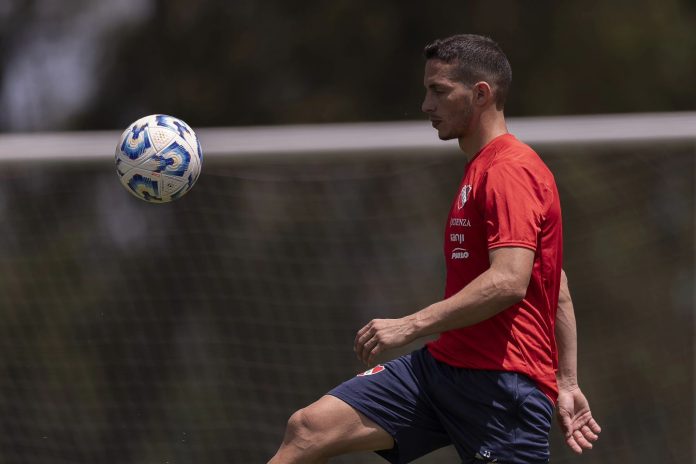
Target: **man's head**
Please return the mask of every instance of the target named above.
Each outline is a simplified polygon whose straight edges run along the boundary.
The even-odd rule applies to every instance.
[[[471,129],[472,119],[490,108],[502,112],[511,82],[511,68],[505,55],[494,41],[486,37],[468,34],[463,34],[436,40],[425,47],[424,54],[427,61],[424,80],[426,95],[422,108],[424,112],[428,114],[442,139],[461,138]]]
[[[424,50],[424,55],[427,60],[433,59],[456,65],[456,73],[453,78],[459,80],[470,87],[480,81],[486,82],[493,88],[497,109],[502,110],[508,93],[512,78],[511,68],[507,58],[498,45],[491,38],[470,34],[461,34],[442,39],[438,39],[426,46]]]

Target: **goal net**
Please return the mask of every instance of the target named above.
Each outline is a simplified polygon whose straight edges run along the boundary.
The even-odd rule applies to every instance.
[[[355,332],[371,318],[405,316],[442,297],[444,286],[442,239],[445,217],[466,161],[454,144],[439,142],[425,122],[386,123],[198,130],[205,156],[203,174],[191,193],[171,204],[151,205],[131,197],[118,182],[111,156],[120,133],[0,134],[0,462],[42,464],[73,463],[263,463],[277,450],[289,415],[362,369],[352,351]],[[564,211],[565,263],[578,318],[580,383],[605,431],[588,463],[694,461],[694,175],[696,171],[696,113],[511,119],[510,130],[540,153],[556,175]],[[552,434],[552,462],[571,462],[556,427]],[[417,461],[421,463],[458,463],[451,447]],[[382,463],[369,452],[333,460],[337,463]]]

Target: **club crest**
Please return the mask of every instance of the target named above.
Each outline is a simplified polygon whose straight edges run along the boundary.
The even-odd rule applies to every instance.
[[[367,376],[376,374],[385,370],[385,366],[384,366],[380,364],[357,375],[360,376]]]
[[[458,209],[462,209],[467,201],[469,197],[472,188],[473,187],[469,184],[463,186],[459,196]]]

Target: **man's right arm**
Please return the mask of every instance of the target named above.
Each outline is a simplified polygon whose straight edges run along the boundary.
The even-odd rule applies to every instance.
[[[587,399],[579,388],[577,370],[577,337],[576,322],[573,305],[565,272],[562,270],[555,331],[559,362],[557,377],[559,392],[557,407],[557,416],[558,422],[564,434],[567,445],[576,453],[581,454],[583,449],[592,449],[592,442],[597,441],[601,428],[593,417]]]

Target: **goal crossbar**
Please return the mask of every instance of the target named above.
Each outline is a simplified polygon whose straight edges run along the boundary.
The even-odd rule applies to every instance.
[[[349,154],[392,153],[404,156],[427,152],[457,152],[456,142],[441,142],[427,121],[406,121],[402,122],[384,122],[216,128],[203,128],[196,131],[202,143],[206,161],[222,159],[252,161],[289,156],[288,160],[320,154]],[[508,127],[518,138],[538,148],[600,144],[639,144],[646,141],[659,142],[686,142],[696,140],[696,112],[671,112],[667,113],[654,113],[508,118]],[[120,131],[93,131],[89,132],[14,133],[0,134],[0,162],[90,161],[99,162],[111,161]]]

